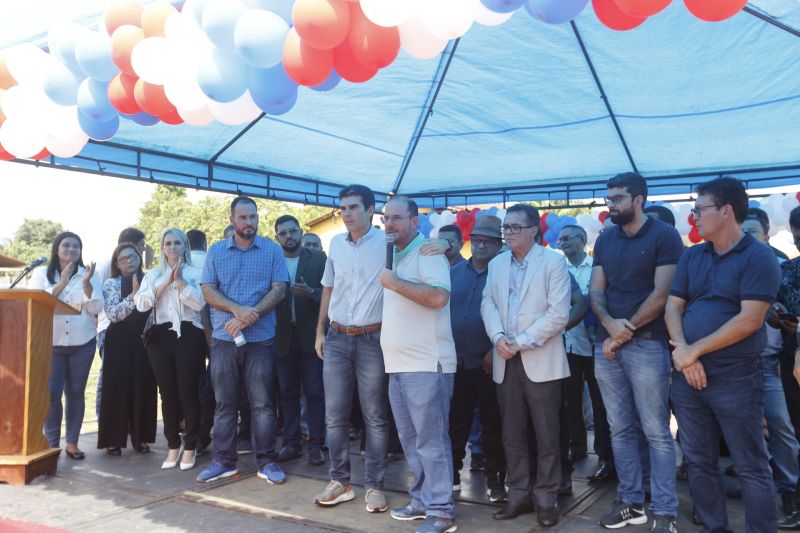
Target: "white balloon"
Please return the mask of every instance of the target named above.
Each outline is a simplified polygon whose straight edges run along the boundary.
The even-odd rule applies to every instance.
[[[778,193],[772,193],[767,198],[768,203],[777,209],[782,207],[783,196]]]
[[[50,153],[57,157],[68,158],[77,155],[88,142],[88,138],[84,132],[78,128],[78,131],[73,133],[71,137],[64,139],[56,140],[58,139],[49,138],[46,144],[46,147]]]
[[[360,0],[360,5],[364,14],[370,21],[379,26],[386,27],[394,27],[399,25],[406,21],[417,9],[418,0]]]
[[[440,215],[434,211],[435,212],[431,212],[428,216],[428,219],[432,226],[434,227],[438,227],[438,223],[440,218]]]
[[[686,220],[691,212],[692,208],[691,204],[684,203],[680,205],[677,209],[678,218]]]
[[[441,225],[447,225],[452,224],[457,220],[456,214],[448,210],[444,210],[440,215],[440,219]]]
[[[437,239],[438,237],[439,231],[439,227],[437,226],[430,230],[429,235],[430,238],[433,239]]]
[[[5,150],[18,158],[29,158],[39,153],[45,147],[46,137],[39,127],[29,121],[16,118],[7,118],[0,127],[0,142]]]
[[[271,68],[281,63],[284,40],[289,31],[289,25],[279,15],[265,10],[255,9],[249,11],[239,18],[235,26],[234,39],[236,49],[238,56],[253,68]]]
[[[28,85],[41,87],[47,72],[52,63],[56,60],[39,48],[31,44],[25,43],[13,47],[7,50],[6,55],[6,61],[9,72],[19,85]]]
[[[62,22],[50,28],[48,35],[48,47],[51,55],[57,59],[63,64],[72,69],[79,68],[75,54],[76,45],[79,39],[85,35],[91,33],[88,28],[72,22]]]
[[[496,214],[496,215],[501,221],[504,220],[507,213],[507,210],[503,208],[500,209],[499,208]]]
[[[131,55],[132,66],[138,77],[148,83],[162,85],[170,78],[171,74],[175,70],[177,61],[177,53],[171,40],[163,37],[151,37],[140,41],[134,48]]]
[[[479,0],[473,0],[473,15],[475,22],[485,26],[496,26],[502,24],[510,19],[517,11],[512,11],[508,13],[498,13],[490,10]]]
[[[242,0],[246,6],[252,9],[260,9],[270,11],[278,15],[285,20],[290,27],[292,26],[292,11],[294,0]]]
[[[250,95],[249,91],[245,91],[245,93],[234,101],[226,103],[221,103],[213,101],[209,101],[208,107],[213,116],[220,122],[227,125],[240,125],[250,122],[259,116],[262,111],[255,103]]]
[[[781,206],[785,211],[789,212],[800,204],[797,199],[796,194],[797,193],[792,193],[785,195],[781,202]]]
[[[235,54],[234,33],[235,25],[239,18],[247,12],[248,8],[239,0],[209,0],[203,11],[203,19],[202,27],[209,39],[218,47],[227,53],[231,54]]]
[[[48,111],[48,119],[44,126],[44,132],[47,138],[56,142],[63,141],[74,137],[77,132],[83,133],[78,120],[78,115],[77,106],[67,106],[53,105]]]
[[[474,7],[471,0],[438,0],[434,1],[426,1],[421,3],[417,12],[421,17],[423,25],[430,34],[441,39],[451,40],[464,35],[470,28],[474,20]]]
[[[184,121],[186,123],[193,126],[204,126],[210,123],[214,120],[214,116],[207,105],[205,105],[197,109],[189,110],[190,109],[177,108],[178,114]]]
[[[46,108],[52,103],[40,87],[17,85],[6,90],[0,104],[3,114],[8,118],[16,118],[27,121],[34,121],[40,124],[47,120]]]
[[[164,84],[165,93],[168,99],[173,105],[186,109],[197,109],[204,106],[210,101],[201,90],[197,81],[195,69],[188,70],[185,65],[180,68],[180,75],[174,77]]]
[[[208,0],[186,0],[181,11],[183,13],[190,17],[193,24],[200,28],[202,27],[202,15]]]
[[[431,35],[423,25],[422,20],[418,14],[413,14],[405,21],[398,28],[401,43],[403,48],[408,54],[417,59],[430,59],[436,57],[444,50],[447,45],[448,41]]]

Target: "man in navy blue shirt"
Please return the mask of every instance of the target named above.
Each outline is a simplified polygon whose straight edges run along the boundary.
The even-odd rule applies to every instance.
[[[612,439],[613,456],[619,480],[617,504],[599,522],[605,528],[618,528],[628,524],[645,524],[647,520],[643,506],[645,491],[639,447],[639,426],[647,442],[651,467],[651,513],[655,516],[652,531],[670,533],[676,530],[677,499],[675,491],[675,448],[669,425],[669,398],[670,360],[667,329],[662,315],[677,263],[683,251],[683,243],[677,231],[669,225],[645,216],[642,209],[647,197],[647,184],[639,174],[625,173],[616,176],[607,182],[609,214],[615,225],[602,233],[595,244],[590,289],[591,307],[600,324],[599,339],[603,347],[595,356],[595,373],[606,408]]]
[[[480,312],[482,294],[486,283],[488,264],[499,252],[502,246],[501,233],[501,221],[497,216],[485,215],[478,218],[470,236],[471,258],[451,266],[451,297],[450,306],[451,324],[457,357],[457,367],[450,413],[450,434],[453,458],[454,486],[460,487],[460,474],[475,407],[479,406],[486,463],[487,495],[492,502],[505,501],[505,459],[502,442],[500,414],[495,386],[490,375],[492,344],[486,333]]]
[[[718,444],[721,431],[731,453],[740,481],[745,504],[746,527],[748,531],[775,531],[777,518],[775,490],[762,431],[764,412],[764,394],[758,357],[766,345],[765,316],[779,289],[780,273],[773,251],[740,229],[748,209],[748,197],[742,182],[728,177],[722,177],[699,186],[693,212],[700,234],[708,242],[691,247],[681,258],[666,307],[666,318],[672,344],[674,368],[671,398],[681,433],[682,448],[688,459],[690,486],[697,513],[707,531],[729,531],[722,478],[718,466]]]
[[[199,482],[208,482],[237,474],[236,423],[241,387],[245,388],[251,409],[251,429],[259,476],[273,484],[284,483],[285,475],[276,462],[275,433],[274,379],[276,320],[274,309],[284,297],[289,278],[282,250],[274,241],[257,235],[258,223],[257,206],[251,198],[239,196],[231,204],[231,222],[234,226],[234,236],[214,244],[208,251],[201,280],[203,295],[210,306],[213,329],[210,360],[211,378],[217,404],[213,428],[214,460],[197,478]]]

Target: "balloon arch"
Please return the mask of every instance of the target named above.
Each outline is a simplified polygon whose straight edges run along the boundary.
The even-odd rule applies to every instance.
[[[523,8],[532,17],[550,25],[569,22],[584,10],[590,0],[187,0],[179,9],[163,0],[142,5],[136,0],[111,0],[96,31],[70,22],[51,29],[48,40],[49,53],[29,43],[0,50],[0,159],[70,157],[79,153],[90,138],[101,142],[113,138],[123,119],[148,127],[157,123],[203,126],[215,120],[228,125],[246,124],[263,114],[284,115],[295,105],[300,85],[319,91],[332,91],[342,79],[364,84],[394,61],[401,47],[414,58],[427,59],[440,55],[449,41],[465,34],[474,23],[489,26],[501,25]],[[611,30],[624,31],[637,27],[669,5],[672,0],[591,0],[596,17]],[[721,21],[741,11],[748,0],[682,0],[689,12],[705,21]]]

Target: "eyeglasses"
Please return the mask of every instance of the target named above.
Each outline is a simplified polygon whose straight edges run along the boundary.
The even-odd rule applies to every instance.
[[[395,225],[401,222],[402,220],[412,218],[408,216],[395,215],[393,216],[382,216],[381,219],[384,224],[390,224]]]
[[[284,238],[290,235],[294,235],[300,232],[300,228],[292,228],[290,229],[284,230],[277,233],[277,236]]]
[[[132,254],[130,255],[122,256],[118,256],[117,261],[120,263],[129,263],[138,262],[139,259],[137,254]]]
[[[690,210],[692,214],[696,219],[702,217],[703,211],[705,209],[714,207],[718,209],[723,206],[716,204],[708,204],[710,205],[696,206]]]
[[[608,197],[605,198],[606,205],[619,205],[623,202],[625,198],[631,196],[628,192],[625,194],[621,194]]]
[[[505,224],[501,226],[501,228],[503,233],[519,234],[523,230],[521,229],[537,227],[536,225],[511,225]]]

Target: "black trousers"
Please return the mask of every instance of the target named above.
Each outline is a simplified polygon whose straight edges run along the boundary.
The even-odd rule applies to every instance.
[[[496,386],[502,421],[502,433],[507,465],[506,483],[509,488],[509,503],[516,505],[529,499],[532,491],[535,502],[539,507],[550,507],[556,504],[557,493],[561,480],[561,466],[559,446],[559,412],[562,401],[562,379],[535,383],[527,377],[519,355],[506,361],[504,382]],[[530,467],[530,450],[528,436],[528,424],[532,425],[536,440],[536,478],[532,483]]]
[[[449,419],[449,428],[452,450],[454,472],[460,471],[463,466],[466,446],[473,421],[475,406],[479,407],[484,450],[487,461],[486,468],[487,473],[505,472],[505,455],[502,442],[501,421],[496,387],[491,377],[484,372],[482,368],[466,369],[459,367],[454,378],[454,386]]]
[[[181,325],[181,336],[177,337],[167,324],[159,324],[153,328],[154,334],[146,350],[157,382],[162,404],[162,413],[165,435],[170,449],[180,448],[180,417],[182,412],[185,422],[185,431],[184,442],[186,450],[194,450],[196,446],[201,416],[199,389],[200,376],[203,371],[207,344],[203,331],[185,320]]]
[[[568,354],[568,361],[571,375],[564,380],[564,387],[566,407],[566,427],[562,427],[562,431],[566,430],[569,437],[569,446],[576,452],[587,452],[587,432],[583,414],[584,392],[584,380],[588,383],[589,390],[592,406],[595,431],[594,450],[601,461],[613,464],[613,454],[611,446],[610,430],[603,401],[594,372],[594,357]]]

